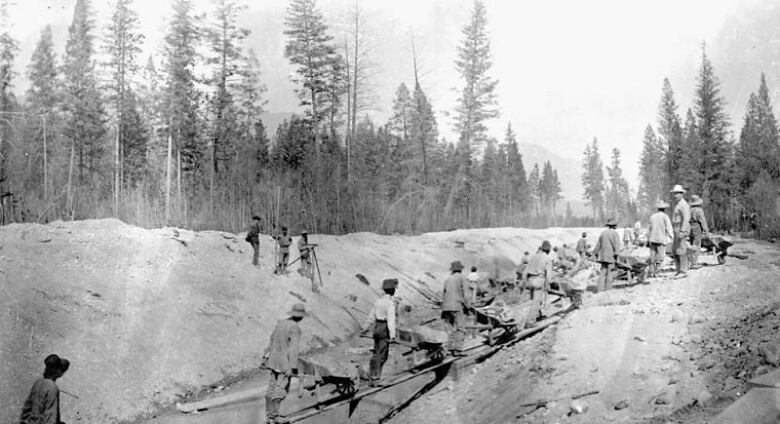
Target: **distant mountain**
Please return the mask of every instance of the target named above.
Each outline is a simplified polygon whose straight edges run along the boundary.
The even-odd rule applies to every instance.
[[[289,112],[284,112],[272,113],[268,112],[262,114],[261,118],[264,125],[265,125],[267,137],[272,140],[276,132],[278,127],[286,120],[290,119],[294,114]]]
[[[552,166],[558,173],[559,180],[563,190],[563,198],[571,200],[581,199],[581,186],[580,175],[581,163],[577,160],[559,155],[548,148],[536,144],[528,143],[519,143],[519,148],[526,172],[530,172],[536,162],[541,170],[545,161],[550,161]]]

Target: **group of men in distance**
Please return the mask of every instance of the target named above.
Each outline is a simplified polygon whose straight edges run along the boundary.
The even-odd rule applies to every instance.
[[[674,196],[676,204],[673,210],[671,220],[665,211],[670,205],[660,199],[656,204],[656,212],[651,215],[649,220],[648,237],[650,252],[650,275],[655,276],[660,268],[666,255],[666,246],[670,241],[675,267],[675,274],[673,278],[685,278],[689,269],[697,269],[701,267],[698,261],[702,240],[708,237],[709,231],[705,215],[702,208],[703,200],[697,195],[691,195],[690,204],[684,198],[685,191],[681,185],[675,185],[671,192]],[[597,286],[598,290],[611,289],[614,269],[618,253],[623,248],[619,236],[615,230],[618,223],[611,217],[606,223],[607,229],[602,232],[592,253],[600,264],[600,273]]]
[[[285,226],[281,226],[281,233],[273,237],[277,244],[276,263],[274,274],[283,274],[288,266],[290,251],[290,247],[292,244],[292,239],[288,234],[288,228]],[[302,230],[297,246],[300,256],[300,266],[298,272],[305,276],[312,277],[312,262],[311,258],[312,252],[316,245],[309,242],[308,237],[308,231]],[[252,264],[259,267],[259,255],[260,217],[253,215],[253,220],[246,237],[246,241],[250,243],[253,249],[253,257]]]

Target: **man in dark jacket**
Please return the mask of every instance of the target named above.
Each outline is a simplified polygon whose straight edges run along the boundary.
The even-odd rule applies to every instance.
[[[27,399],[24,404],[21,415],[20,424],[61,424],[60,413],[60,399],[59,395],[60,391],[55,382],[59,378],[63,376],[69,367],[69,361],[54,354],[45,358],[44,362],[45,366],[45,370],[42,377],[37,379],[34,383]]]
[[[578,241],[576,246],[576,250],[580,257],[580,264],[585,262],[588,249],[587,242],[587,233],[583,232],[581,237]]]
[[[607,228],[601,233],[593,252],[601,266],[597,287],[597,291],[611,290],[613,279],[613,272],[619,251],[622,250],[621,240],[616,230],[617,224],[615,218],[609,218],[606,223]]]
[[[310,254],[311,247],[308,241],[308,233],[306,230],[302,230],[297,246],[299,251],[300,259],[300,267],[298,272],[307,277],[311,278],[312,274],[312,266]]]
[[[256,215],[252,217],[253,221],[248,232],[246,237],[246,241],[250,243],[254,251],[252,264],[255,266],[259,266],[259,245],[260,223],[260,217]]]
[[[547,292],[552,274],[552,259],[550,255],[551,245],[549,241],[544,240],[539,250],[530,260],[528,265],[524,270],[522,275],[523,285],[521,289],[521,293],[526,288],[530,289],[531,307],[526,318],[525,327],[532,327],[536,325],[536,321],[540,318],[542,309],[545,305]]]
[[[282,402],[289,392],[291,376],[298,374],[297,364],[300,346],[301,330],[298,324],[306,314],[305,307],[302,303],[294,304],[289,317],[278,321],[272,334],[264,355],[264,363],[271,373],[265,397],[267,421],[269,424],[276,423],[279,416],[279,409]]]

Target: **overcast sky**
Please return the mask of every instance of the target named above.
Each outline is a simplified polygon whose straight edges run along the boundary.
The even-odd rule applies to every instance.
[[[543,145],[559,154],[579,159],[585,143],[598,136],[604,153],[618,146],[623,152],[627,176],[635,189],[641,138],[648,122],[654,123],[663,77],[669,75],[683,113],[691,101],[702,40],[711,44],[727,19],[756,1],[670,0],[633,1],[617,0],[524,1],[486,0],[494,63],[492,75],[499,80],[498,93],[501,117],[490,124],[493,135],[500,139],[509,120],[522,141]],[[453,65],[461,30],[469,16],[472,2],[457,0],[360,0],[360,6],[366,14],[366,26],[374,47],[370,53],[374,67],[375,119],[385,119],[398,83],[412,81],[410,34],[415,36],[424,83],[439,117],[440,131],[450,140],[455,139],[451,118],[460,82]],[[243,23],[254,32],[247,44],[259,54],[268,91],[268,112],[294,112],[297,104],[292,85],[286,78],[292,70],[283,56],[283,19],[287,2],[282,0],[251,0]],[[27,65],[32,47],[44,23],[54,24],[59,54],[63,49],[65,32],[76,0],[18,0],[12,11],[13,30],[25,50],[19,56],[20,71]],[[170,0],[135,0],[146,38],[145,54],[156,53],[170,10]],[[344,38],[344,22],[354,3],[350,0],[322,0],[318,1],[338,41]],[[99,13],[97,20],[102,34],[108,18],[108,5],[114,1],[93,1]],[[211,0],[196,0],[198,11],[206,12],[211,6]],[[722,58],[712,53],[716,69]],[[26,88],[26,82],[19,81],[17,89]]]

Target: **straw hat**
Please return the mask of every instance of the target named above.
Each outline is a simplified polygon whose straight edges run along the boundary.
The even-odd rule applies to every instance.
[[[450,267],[450,271],[462,271],[464,267],[460,261],[458,260],[453,262],[452,262]]]
[[[609,218],[608,218],[606,222],[606,226],[611,227],[617,227],[617,222],[615,218],[611,217]]]
[[[297,303],[292,306],[292,308],[289,314],[293,317],[302,317],[306,316],[306,312],[305,307],[302,303]]]
[[[664,209],[669,207],[669,204],[662,200],[660,200],[656,203],[655,207],[659,209]]]
[[[699,195],[692,195],[691,198],[690,202],[690,206],[699,206],[703,204],[703,202]]]
[[[669,192],[676,193],[683,193],[687,192],[682,188],[682,186],[678,184],[674,186],[674,188]]]
[[[393,289],[397,288],[398,284],[398,280],[394,278],[390,279],[387,279],[383,280],[382,287],[383,290],[388,289]]]

